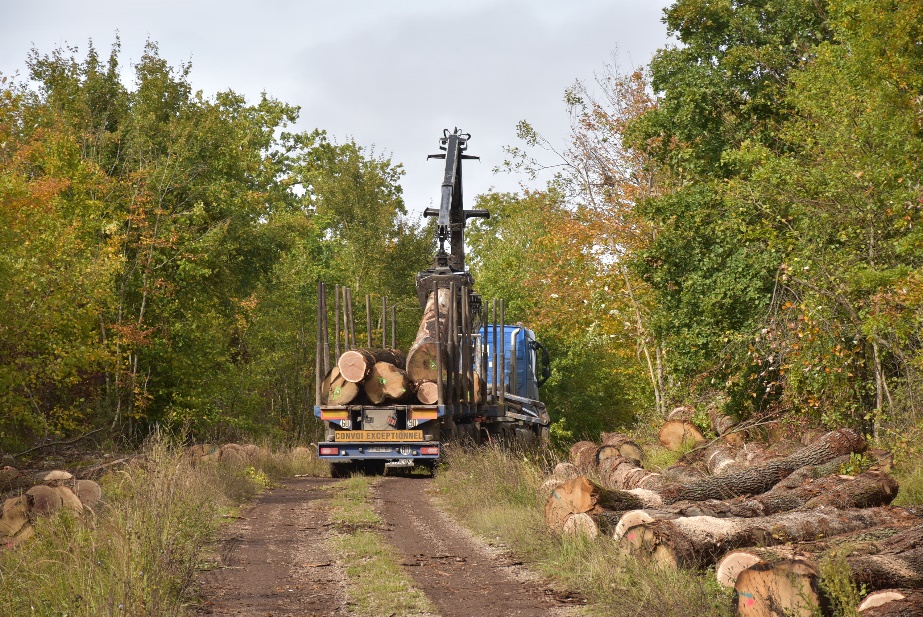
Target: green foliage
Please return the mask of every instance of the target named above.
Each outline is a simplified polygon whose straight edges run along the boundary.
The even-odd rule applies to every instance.
[[[830,614],[836,617],[861,617],[857,607],[868,592],[864,585],[858,587],[853,581],[853,573],[843,554],[835,551],[821,558],[819,565],[820,575],[819,586],[830,603]]]
[[[688,396],[714,388],[725,390],[729,409],[743,416],[779,407],[806,413],[831,425],[863,424],[871,429],[907,417],[919,385],[919,227],[921,191],[918,183],[921,138],[917,94],[920,90],[919,6],[875,0],[836,1],[817,3],[789,0],[731,3],[678,0],[666,12],[667,27],[684,45],[660,50],[650,65],[653,87],[661,93],[658,106],[628,124],[625,139],[669,170],[672,183],[664,193],[638,205],[659,232],[654,243],[633,255],[636,270],[655,290],[654,328],[667,344],[669,368],[678,392]]]
[[[566,209],[559,193],[550,191],[521,196],[490,193],[478,197],[478,206],[491,211],[491,218],[471,224],[467,238],[472,256],[470,261],[478,290],[486,298],[506,299],[506,323],[522,322],[532,328],[550,351],[552,373],[541,394],[555,422],[554,435],[596,436],[601,431],[632,422],[631,408],[649,395],[637,361],[626,358],[625,339],[632,340],[621,320],[622,312],[614,293],[621,285],[621,277],[596,259],[592,251],[595,231],[585,212]]]
[[[3,79],[0,85],[0,295],[0,406],[0,442],[7,443],[110,424],[122,436],[139,437],[158,424],[185,426],[204,434],[282,431],[301,436],[313,430],[313,364],[317,280],[352,285],[355,294],[375,291],[402,308],[402,337],[411,337],[417,311],[412,275],[427,262],[428,236],[406,217],[400,194],[400,166],[352,142],[333,144],[323,132],[291,133],[285,129],[298,118],[297,108],[266,97],[253,104],[231,90],[206,97],[192,88],[190,64],[170,67],[150,41],[133,69],[134,84],[123,84],[117,41],[106,61],[91,46],[81,60],[75,47],[28,55],[30,87]]]

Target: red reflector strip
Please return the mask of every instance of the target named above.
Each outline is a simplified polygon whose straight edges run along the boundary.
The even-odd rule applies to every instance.
[[[319,451],[320,455],[339,455],[339,449],[335,447],[321,447]]]
[[[420,453],[426,455],[438,455],[439,451],[438,446],[425,446],[420,448]]]

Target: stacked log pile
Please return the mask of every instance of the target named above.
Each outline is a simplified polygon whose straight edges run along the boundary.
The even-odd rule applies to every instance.
[[[400,350],[360,348],[345,351],[338,359],[337,365],[333,367],[322,382],[321,399],[323,404],[336,405],[347,405],[356,401],[360,397],[375,405],[392,402],[407,402],[413,395],[419,386],[424,386],[422,391],[428,391],[424,382],[418,384],[412,383],[404,368],[407,362],[406,356]]]
[[[819,583],[824,560],[841,554],[857,588],[873,592],[861,606],[862,615],[923,615],[919,603],[923,595],[923,520],[916,513],[889,505],[898,494],[898,483],[889,475],[891,460],[889,452],[867,451],[866,439],[851,428],[812,434],[804,443],[786,441],[772,444],[745,443],[729,419],[710,413],[716,440],[689,439],[692,411],[681,407],[673,412],[659,435],[666,448],[677,447],[676,434],[684,448],[700,444],[669,468],[657,471],[643,468],[641,448],[625,435],[603,434],[602,444],[586,441],[575,443],[570,452],[570,463],[560,465],[542,488],[548,494],[545,510],[546,525],[557,533],[610,537],[620,553],[654,561],[666,567],[714,568],[720,584],[735,588],[739,615],[811,615],[828,609]],[[854,474],[843,474],[844,467],[855,468],[855,454],[872,466]]]
[[[269,456],[269,451],[264,448],[251,444],[242,445],[234,443],[228,443],[223,445],[207,444],[198,444],[190,446],[186,449],[186,456],[193,464],[222,462],[240,466],[256,463],[260,457]],[[291,453],[295,456],[303,456],[311,459],[316,454],[311,450],[304,447],[295,447]]]
[[[102,499],[102,491],[98,483],[89,479],[76,479],[71,473],[61,470],[56,470],[34,474],[24,473],[10,467],[5,467],[0,470],[0,493],[8,493],[14,491],[19,493],[4,500],[0,509],[0,546],[10,548],[20,544],[33,536],[33,525],[38,517],[47,516],[61,509],[66,509],[79,513],[93,509]]]

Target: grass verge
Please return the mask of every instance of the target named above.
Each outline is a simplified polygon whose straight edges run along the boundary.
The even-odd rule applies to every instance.
[[[0,551],[0,614],[79,617],[120,616],[178,616],[188,614],[188,605],[194,601],[194,578],[204,549],[214,538],[224,516],[278,478],[298,474],[326,475],[327,466],[315,458],[265,450],[246,464],[215,463],[194,465],[182,452],[171,448],[166,441],[154,439],[143,450],[142,455],[130,465],[101,479],[105,502],[93,512],[77,516],[65,511],[36,522],[34,539],[15,549]]]
[[[373,478],[357,475],[328,488],[336,493],[332,501],[332,521],[338,533],[332,540],[332,552],[342,560],[347,581],[346,591],[354,612],[359,615],[375,617],[403,616],[435,614],[435,609],[427,598],[402,571],[398,563],[399,557],[395,549],[388,544],[377,530],[382,524],[380,517],[371,507],[370,494]]]
[[[436,482],[443,503],[454,516],[483,538],[500,540],[543,575],[574,591],[584,594],[590,602],[589,613],[616,616],[652,615],[685,617],[689,615],[724,617],[732,614],[732,592],[718,585],[713,574],[663,568],[621,555],[612,541],[607,539],[560,538],[546,532],[539,488],[545,476],[541,463],[526,456],[485,446],[472,452],[449,447],[444,450],[445,462],[437,471]]]

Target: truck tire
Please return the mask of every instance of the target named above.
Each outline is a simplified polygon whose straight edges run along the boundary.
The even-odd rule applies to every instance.
[[[535,445],[538,437],[531,427],[515,427],[516,442],[517,446],[524,449],[532,449]]]
[[[352,473],[356,471],[356,467],[354,463],[350,462],[332,462],[330,469],[331,477],[336,478],[344,478],[349,477]]]
[[[362,462],[361,465],[362,472],[366,475],[371,476],[380,476],[385,474],[386,465],[384,460],[368,460]]]

